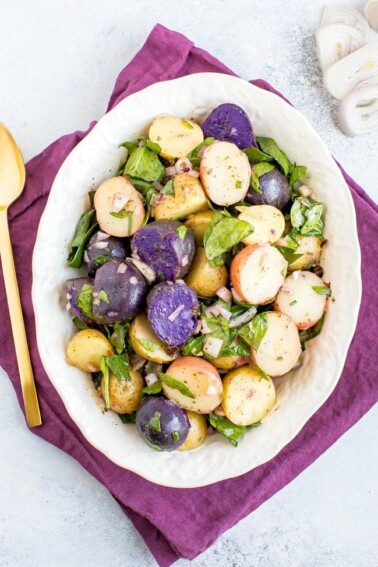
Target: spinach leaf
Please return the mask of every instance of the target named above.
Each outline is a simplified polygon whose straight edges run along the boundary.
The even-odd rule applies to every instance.
[[[83,261],[84,251],[90,238],[97,229],[98,225],[95,219],[95,210],[91,208],[91,210],[84,212],[81,216],[78,222],[73,240],[71,244],[68,259],[68,266],[74,268],[81,268]]]
[[[123,424],[135,424],[136,422],[136,412],[132,412],[134,413],[126,414],[118,414]]]
[[[290,265],[302,256],[302,254],[296,254],[293,250],[288,247],[276,246],[277,250],[282,254],[288,263]]]
[[[223,416],[219,416],[213,413],[209,413],[209,419],[211,426],[228,439],[233,446],[236,447],[238,446],[238,442],[242,439],[246,431],[246,427],[233,424],[229,419]]]
[[[132,151],[126,163],[124,174],[139,178],[145,181],[161,181],[165,175],[165,168],[155,153],[146,147],[138,147]]]
[[[96,256],[95,259],[97,265],[100,266],[101,266],[108,262],[110,258],[109,257],[101,256]]]
[[[95,190],[91,190],[88,192],[91,208],[95,207],[94,206],[94,197],[96,192]]]
[[[81,289],[80,293],[77,298],[77,305],[81,312],[87,317],[92,320],[94,320],[93,309],[93,285],[88,284],[84,284]]]
[[[158,373],[158,376],[160,380],[168,386],[172,388],[176,389],[186,396],[193,399],[196,397],[186,385],[180,381],[166,374],[162,373]]]
[[[120,147],[124,147],[128,150],[129,154],[138,148],[138,146],[135,142],[131,141],[125,141],[124,143],[120,144],[119,148]]]
[[[103,302],[109,304],[109,298],[107,292],[104,290],[100,290],[97,295],[98,300]]]
[[[251,353],[248,347],[245,343],[241,342],[240,342],[229,346],[228,348],[223,351],[222,349],[222,356],[234,356],[247,357],[251,356]]]
[[[102,373],[103,377],[104,391],[104,400],[106,409],[110,409],[110,402],[109,381],[110,377],[109,368],[106,362],[107,357],[103,356],[102,355],[100,362],[100,369]]]
[[[291,169],[291,164],[286,155],[278,146],[275,141],[271,138],[262,137],[258,137],[257,141],[262,151],[267,154],[274,158],[274,159],[281,167],[286,177],[288,175]]]
[[[181,240],[184,240],[186,234],[188,230],[188,228],[184,225],[182,225],[178,227],[177,231],[178,235]]]
[[[73,322],[77,329],[80,330],[84,330],[88,328],[89,328],[87,324],[77,317],[75,317],[74,319],[73,317]]]
[[[206,338],[204,335],[200,335],[196,337],[190,337],[186,342],[183,347],[182,352],[184,356],[190,355],[197,356],[202,356],[204,343]]]
[[[109,341],[116,350],[117,354],[121,354],[124,350],[128,350],[130,346],[127,339],[128,333],[130,327],[130,323],[120,324],[122,323],[115,323],[111,333],[107,328],[108,337]]]
[[[152,198],[159,193],[151,184],[145,181],[135,178],[131,177],[130,180],[131,184],[140,192],[144,200],[147,209],[146,214],[145,221],[144,225],[147,223],[149,218],[151,215],[151,206]]]
[[[299,245],[294,235],[290,233],[288,233],[284,238],[288,248],[291,250],[295,251],[298,247]]]
[[[325,313],[323,313],[323,315],[319,321],[313,326],[308,329],[299,331],[299,335],[303,350],[305,350],[305,344],[310,340],[316,337],[321,331],[324,323],[325,317]]]
[[[125,353],[123,354],[115,355],[104,357],[102,357],[101,361],[104,360],[105,365],[112,371],[116,378],[120,381],[130,381],[131,379],[129,371],[129,356]]]
[[[324,222],[323,218],[324,210],[324,204],[317,202],[310,198],[298,197],[300,198],[295,199],[290,212],[290,217],[291,223],[294,229],[303,235],[310,236],[323,236]]]
[[[142,142],[147,148],[154,152],[158,154],[160,154],[162,150],[161,146],[157,143],[152,141],[148,138],[144,137],[140,137],[139,139],[138,137],[138,141]]]
[[[172,179],[170,179],[165,185],[161,191],[162,194],[172,196],[174,197],[175,195],[174,184]]]
[[[159,349],[160,347],[159,343],[156,342],[148,339],[137,339],[140,344],[147,352],[151,352],[152,353]]]
[[[330,296],[332,293],[331,289],[327,286],[312,286],[312,288],[317,294],[322,295],[326,295]]]
[[[207,137],[207,138],[192,150],[187,156],[190,161],[191,161],[193,168],[198,168],[200,165],[201,158],[197,155],[201,150],[203,148],[214,143],[215,139],[214,137]]]
[[[250,322],[242,326],[238,331],[239,336],[256,351],[258,351],[259,346],[265,335],[267,330],[267,317],[265,313],[260,313],[253,318]]]
[[[161,413],[157,411],[155,411],[153,415],[150,419],[149,424],[150,428],[158,432],[161,432],[161,425],[160,421]]]
[[[216,212],[209,227],[206,231],[204,237],[204,247],[207,258],[212,265],[219,265],[223,264],[222,255],[254,231],[250,224],[246,222],[222,213]]]
[[[253,166],[251,170],[251,175],[250,184],[253,190],[261,195],[262,192],[260,188],[259,178],[263,175],[275,169],[274,165],[266,162],[262,162]]]
[[[156,382],[150,386],[145,386],[147,387],[143,388],[142,393],[145,394],[152,395],[160,393],[162,390],[162,382],[158,381],[159,382]]]
[[[299,166],[295,165],[290,175],[289,182],[290,187],[292,188],[300,179],[307,176],[307,167],[299,165]]]
[[[247,156],[249,161],[253,163],[267,162],[271,162],[273,161],[273,157],[263,152],[254,146],[249,147],[243,150],[244,152]]]

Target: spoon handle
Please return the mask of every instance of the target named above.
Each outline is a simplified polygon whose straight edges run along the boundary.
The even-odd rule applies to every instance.
[[[0,253],[8,305],[19,372],[24,402],[27,423],[29,427],[33,427],[38,426],[42,423],[29,352],[26,335],[17,280],[13,257],[8,225],[6,208],[0,211]]]

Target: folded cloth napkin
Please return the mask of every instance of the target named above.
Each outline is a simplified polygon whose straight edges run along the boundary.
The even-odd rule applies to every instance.
[[[91,128],[92,123],[87,132],[77,132],[62,137],[27,164],[27,182],[23,196],[10,209],[10,226],[19,283],[29,342],[41,406],[43,425],[33,432],[70,454],[81,463],[83,467],[107,487],[144,539],[160,566],[167,567],[180,557],[192,559],[213,543],[217,537],[260,505],[297,476],[367,412],[378,399],[377,364],[370,352],[372,343],[378,335],[378,320],[372,308],[378,301],[377,258],[373,243],[378,241],[378,208],[357,184],[343,172],[352,193],[357,213],[358,227],[362,256],[363,297],[357,328],[340,381],[328,400],[307,423],[298,435],[271,461],[240,477],[197,489],[171,489],[153,484],[133,473],[122,469],[111,462],[88,443],[70,418],[44,370],[38,353],[31,295],[32,273],[31,260],[39,221],[55,176],[64,159]],[[156,25],[142,49],[120,74],[109,102],[109,110],[128,95],[153,83],[193,73],[207,71],[233,74],[229,69],[180,34]],[[4,288],[0,279],[0,304],[2,313],[0,363],[9,374],[22,407],[22,400]],[[252,81],[257,86],[280,95],[264,81]]]

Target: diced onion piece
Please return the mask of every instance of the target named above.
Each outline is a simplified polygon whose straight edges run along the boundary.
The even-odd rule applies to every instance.
[[[371,27],[372,28],[376,31],[378,31],[378,0],[368,0],[364,8],[364,12],[368,22]]]
[[[125,273],[127,269],[127,265],[125,263],[121,263],[118,267],[117,269],[117,273],[122,274],[124,274]]]
[[[152,386],[154,384],[159,381],[158,377],[155,373],[151,372],[145,376],[145,380],[148,386]]]
[[[192,169],[188,171],[187,174],[193,177],[198,178],[200,174],[199,171]]]
[[[223,316],[223,318],[227,320],[228,321],[231,319],[232,315],[232,313],[222,305],[218,304],[218,308],[219,314]]]
[[[229,326],[231,328],[235,328],[247,323],[256,315],[257,311],[256,307],[252,307],[246,311],[242,314],[234,318],[230,321]]]
[[[168,316],[168,320],[171,322],[174,322],[178,316],[185,307],[183,304],[181,304]]]
[[[216,295],[221,299],[226,302],[231,302],[232,300],[232,294],[230,290],[224,286],[223,286],[217,290]]]
[[[334,4],[325,6],[321,22],[321,26],[328,26],[332,24],[343,24],[355,28],[362,36],[365,42],[368,41],[370,30],[367,22],[363,15],[357,10],[345,5]]]
[[[183,157],[183,158],[178,159],[175,165],[175,170],[177,174],[185,172],[187,172],[192,169],[192,165],[190,161],[187,157]]]
[[[378,128],[378,85],[371,85],[358,88],[351,91],[341,102],[339,110],[339,124],[343,132],[349,136],[354,136],[372,131]]]
[[[114,195],[113,200],[112,212],[120,212],[125,206],[130,199],[130,197],[125,194],[120,192],[116,192]]]
[[[213,358],[217,358],[218,357],[221,350],[223,344],[223,340],[215,337],[209,337],[207,338],[203,348],[203,351],[209,356]]]
[[[94,247],[100,250],[107,248],[108,244],[106,241],[99,241],[94,244]]]
[[[221,405],[214,409],[213,412],[214,413],[219,416],[225,416],[224,410],[223,410]]]
[[[167,177],[172,177],[176,174],[176,170],[175,166],[168,166],[170,167],[166,167],[165,173]]]
[[[355,87],[359,87],[378,84],[378,42],[371,42],[330,66],[324,73],[324,86],[334,97],[341,100]]]
[[[302,185],[296,190],[299,195],[303,197],[308,197],[312,194],[313,190],[309,187],[306,185]],[[286,246],[286,241],[285,244],[284,246]]]
[[[97,232],[96,241],[98,242],[106,240],[110,238],[110,235],[104,232],[100,231]]]
[[[154,270],[149,266],[135,257],[130,257],[132,258],[128,258],[133,264],[142,274],[144,276],[148,283],[152,283],[156,278],[156,275]]]
[[[239,295],[235,289],[235,288],[232,287],[231,290],[232,295],[235,301],[242,302],[243,300],[241,296]]]
[[[361,33],[356,29],[350,26],[342,24],[333,24],[318,28],[316,35],[317,54],[320,65],[323,71],[331,65],[346,56],[360,48],[366,43]]]
[[[139,284],[138,283],[138,281],[136,277],[134,276],[132,276],[129,281],[130,281],[130,284],[135,285]]]

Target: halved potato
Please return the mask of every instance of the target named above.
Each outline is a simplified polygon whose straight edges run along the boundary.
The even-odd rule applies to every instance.
[[[198,179],[186,173],[177,174],[173,179],[174,195],[169,195],[161,194],[158,198],[154,208],[155,212],[154,214],[155,220],[175,219],[178,220],[185,218],[192,214],[205,210],[209,208],[208,202],[204,191]]]
[[[202,445],[206,438],[208,425],[206,420],[204,416],[200,414],[189,411],[187,411],[187,416],[189,420],[190,424],[189,434],[185,441],[177,450],[182,451],[194,449]]]
[[[227,418],[238,426],[248,426],[258,422],[269,413],[273,406],[276,398],[274,385],[270,377],[263,373],[255,366],[242,366],[227,374],[223,381],[224,393],[222,404],[222,408]]]
[[[293,252],[296,254],[301,254],[303,255],[288,266],[288,271],[292,272],[293,271],[307,269],[312,266],[319,264],[322,249],[321,247],[322,239],[320,239],[315,236],[301,236],[295,235],[295,238],[298,243],[298,248]]]
[[[110,235],[117,237],[124,237],[134,235],[143,225],[145,217],[145,211],[141,195],[126,178],[119,176],[110,179],[101,184],[94,194],[94,205],[98,222],[102,231]]]
[[[160,155],[167,159],[179,158],[187,156],[190,152],[204,140],[203,132],[199,125],[192,121],[173,116],[166,115],[156,117],[152,122],[149,131],[149,139],[159,144],[162,150]]]
[[[221,402],[223,393],[223,388],[222,381],[215,367],[206,360],[193,356],[185,356],[177,359],[167,368],[166,374],[180,382],[190,390],[194,397],[190,397],[180,392],[180,390],[169,386],[163,382],[163,388],[164,394],[182,408],[201,414],[207,414],[214,410]]]
[[[242,241],[248,245],[258,244],[273,243],[281,237],[285,228],[285,220],[283,215],[280,210],[275,207],[268,205],[258,205],[254,206],[239,206],[235,208],[240,212],[238,218],[249,223],[253,229],[253,232]]]
[[[185,221],[185,225],[192,230],[195,239],[196,247],[203,247],[203,241],[204,235],[211,223],[213,217],[215,213],[213,210],[205,210],[207,211],[197,213],[192,216]]]
[[[210,298],[216,295],[217,290],[221,287],[226,285],[228,280],[228,273],[225,265],[212,267],[208,261],[206,255],[204,248],[197,248],[190,270],[185,279],[185,283],[195,291],[199,295]]]
[[[141,373],[130,368],[129,369],[130,380],[119,380],[111,371],[109,377],[109,387],[110,409],[120,414],[132,413],[138,409],[142,396],[142,392],[144,385]],[[104,379],[101,380],[101,393],[103,398],[105,399],[105,386]]]
[[[100,369],[100,361],[103,356],[111,356],[114,352],[112,346],[106,337],[100,331],[93,329],[85,329],[76,333],[68,343],[66,352],[68,363],[86,372],[98,372]]]
[[[129,334],[129,338],[132,346],[136,353],[146,359],[157,363],[164,364],[169,363],[176,359],[178,355],[177,353],[172,354],[168,354],[166,350],[167,345],[158,338],[153,331],[145,314],[139,314],[133,321],[130,327]]]

